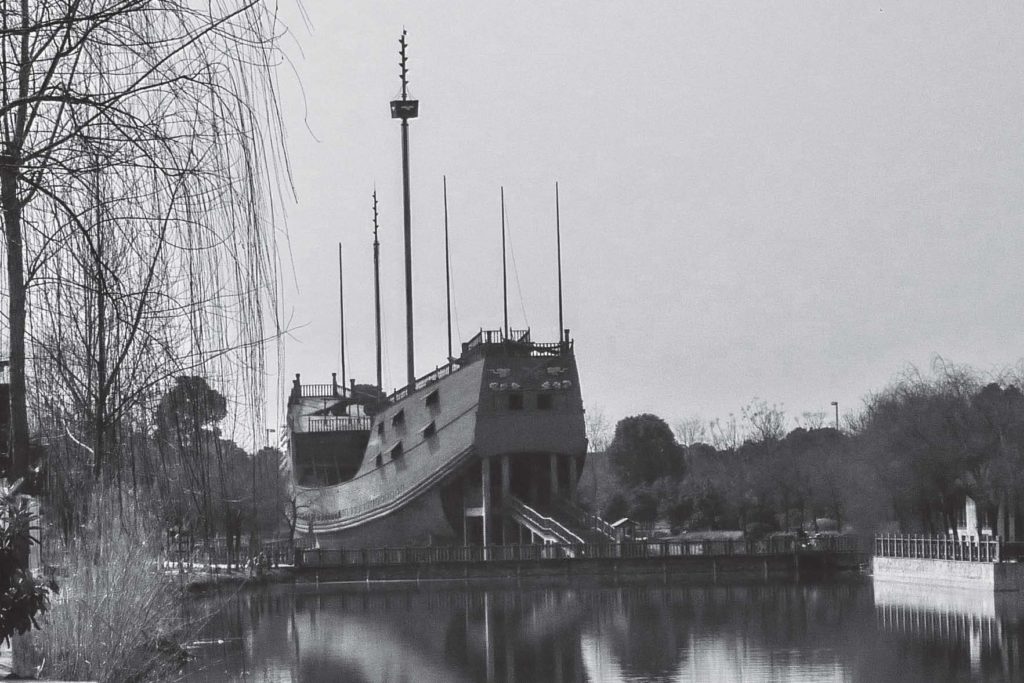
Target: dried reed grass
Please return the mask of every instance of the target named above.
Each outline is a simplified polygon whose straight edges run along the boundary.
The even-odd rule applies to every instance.
[[[42,674],[47,677],[67,680],[134,681],[159,680],[173,676],[182,664],[180,644],[188,631],[188,623],[183,616],[181,591],[160,568],[160,533],[156,518],[135,501],[125,498],[119,500],[115,490],[93,494],[86,524],[77,538],[48,552],[49,560],[67,575],[58,579],[61,591],[55,598],[40,635],[40,647],[45,659]]]

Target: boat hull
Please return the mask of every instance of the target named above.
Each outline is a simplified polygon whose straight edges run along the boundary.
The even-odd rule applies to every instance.
[[[574,357],[569,346],[539,354],[530,346],[488,345],[464,356],[458,363],[416,383],[415,390],[395,396],[383,410],[373,416],[359,470],[350,480],[329,486],[295,486],[299,535],[322,547],[358,548],[483,542],[489,537],[481,531],[481,523],[491,529],[495,525],[483,513],[497,512],[498,502],[510,491],[525,499],[570,492],[582,467],[586,446],[582,403]],[[289,414],[290,425],[297,426],[316,401],[297,402]],[[339,452],[340,460],[351,457]]]

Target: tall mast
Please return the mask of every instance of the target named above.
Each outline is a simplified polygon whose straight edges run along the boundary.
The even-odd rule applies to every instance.
[[[503,287],[503,298],[504,322],[503,329],[505,338],[509,337],[508,310],[507,281],[506,252],[506,239],[505,216],[504,194],[502,185],[501,190],[501,223],[502,245],[502,265]]]
[[[447,318],[447,357],[451,363],[452,355],[452,330],[451,307],[450,263],[449,238],[446,176],[443,176],[444,221],[445,247],[446,300]]]
[[[556,192],[556,239],[558,294],[558,307],[559,321],[558,332],[560,340],[564,337],[563,305],[562,278],[560,240],[560,217],[558,184],[556,180],[555,188]]]
[[[343,282],[342,243],[338,243],[339,270],[339,297],[340,319],[341,366],[342,388],[347,387],[347,380],[345,350],[345,335]]]
[[[411,219],[409,165],[408,119],[418,117],[418,100],[408,99],[407,90],[408,81],[407,77],[406,32],[404,28],[400,39],[401,99],[391,101],[391,117],[401,119],[401,129],[403,176],[404,238],[405,254],[406,316],[407,340],[407,384],[413,387],[415,380],[413,326],[412,263],[411,240]]]
[[[376,351],[376,375],[378,392],[382,391],[382,346],[381,323],[380,279],[379,256],[378,223],[378,214],[376,190],[373,191],[373,212],[374,234],[373,250],[374,258],[374,279],[375,313]]]

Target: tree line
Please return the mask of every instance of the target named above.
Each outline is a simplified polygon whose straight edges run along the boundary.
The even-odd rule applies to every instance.
[[[591,442],[606,443],[605,455],[592,455],[592,469],[579,484],[582,501],[608,518],[630,517],[646,524],[660,520],[679,530],[743,530],[754,536],[778,531],[851,530],[866,534],[886,529],[940,534],[957,527],[957,517],[967,496],[975,500],[980,520],[993,520],[1001,504],[1013,509],[1024,494],[1024,378],[1018,370],[989,378],[970,368],[936,361],[928,374],[911,369],[894,379],[886,388],[865,398],[863,409],[847,416],[842,431],[827,425],[823,414],[804,414],[788,432],[783,408],[756,399],[741,411],[741,420],[683,420],[673,429],[662,419],[649,413],[620,419],[610,440],[601,433],[604,419],[591,420]]]

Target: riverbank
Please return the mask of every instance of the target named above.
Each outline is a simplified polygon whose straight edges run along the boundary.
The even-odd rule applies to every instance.
[[[211,568],[195,566],[188,571],[167,570],[167,574],[178,582],[183,592],[192,594],[205,592],[227,587],[258,586],[271,584],[292,582],[295,578],[294,568],[290,566],[281,566],[264,570],[258,573],[254,573],[246,569],[228,569],[222,565]]]
[[[254,575],[247,571],[229,571],[223,568],[201,569],[179,574],[183,592],[196,594],[228,587],[258,586],[280,583],[357,585],[363,587],[456,583],[497,584],[528,582],[534,585],[557,585],[585,583],[596,585],[656,584],[663,583],[702,585],[760,582],[798,581],[804,578],[819,578],[860,572],[857,558],[822,554],[776,554],[756,556],[695,556],[652,558],[613,558],[429,563],[405,563],[382,565],[321,566],[282,566]]]

